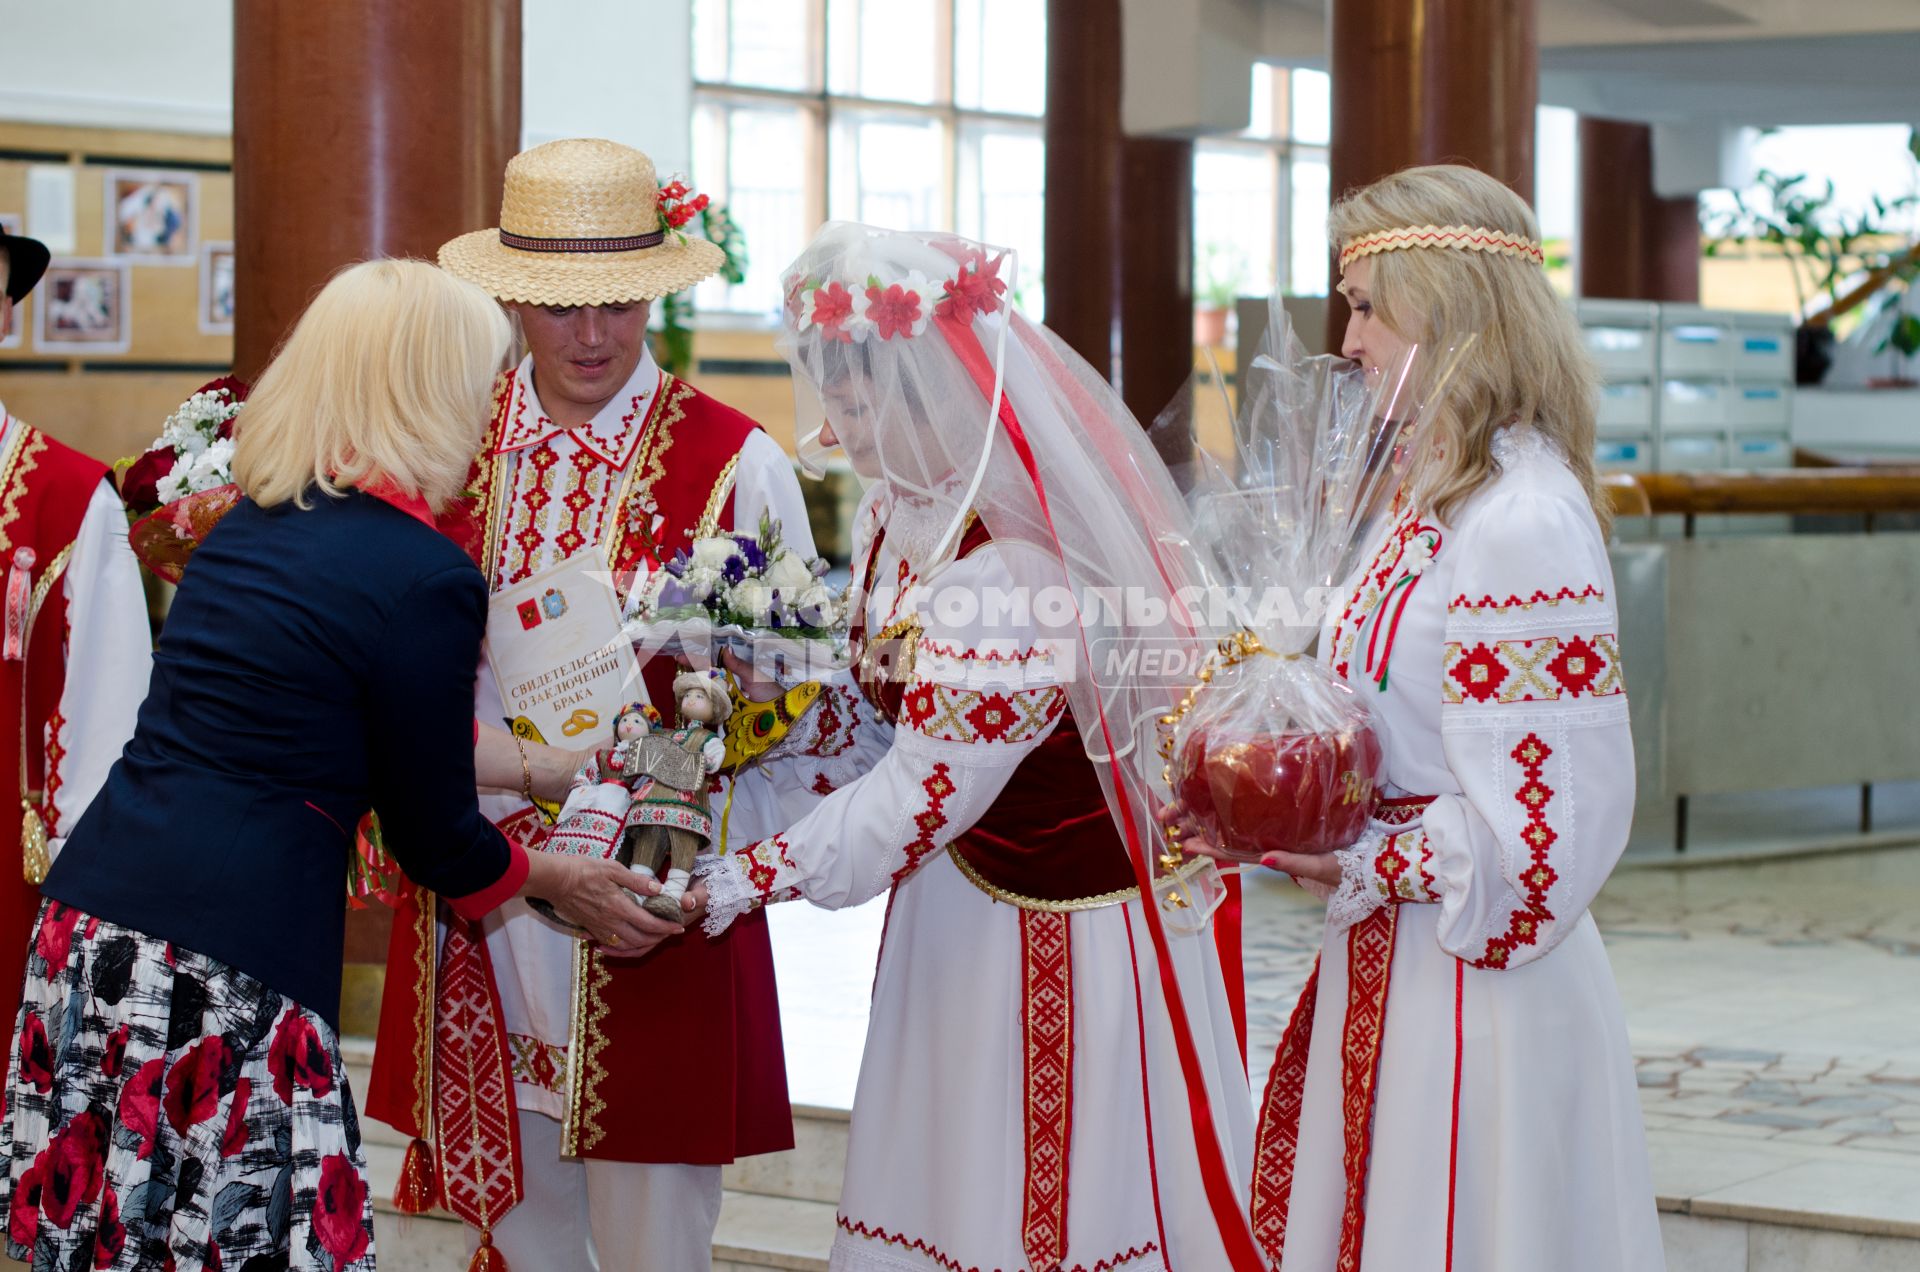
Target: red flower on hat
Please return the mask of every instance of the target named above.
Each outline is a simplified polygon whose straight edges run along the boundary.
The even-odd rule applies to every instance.
[[[997,275],[1005,254],[988,261],[985,252],[976,252],[972,261],[963,264],[954,280],[948,284],[946,294],[936,307],[936,316],[971,322],[975,315],[995,313],[1001,306],[1000,297],[1006,293],[1006,282]]]
[[[882,340],[898,337],[911,337],[923,317],[922,298],[918,292],[896,283],[886,287],[870,286],[865,290],[868,301],[867,317]]]
[[[813,291],[812,323],[831,339],[851,343],[853,336],[847,325],[853,314],[854,295],[840,282],[832,282]]]

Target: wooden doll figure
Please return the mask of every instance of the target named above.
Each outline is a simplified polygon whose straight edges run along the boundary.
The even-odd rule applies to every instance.
[[[662,892],[644,901],[644,908],[659,917],[683,922],[681,903],[697,855],[709,846],[713,836],[709,794],[710,781],[724,759],[724,746],[718,734],[733,706],[723,675],[716,671],[692,671],[677,676],[673,682],[680,722],[674,729],[650,733],[628,752],[626,773],[635,779],[625,821],[623,854],[631,869],[662,882]]]

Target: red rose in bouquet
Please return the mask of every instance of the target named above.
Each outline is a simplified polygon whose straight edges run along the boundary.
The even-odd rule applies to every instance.
[[[229,375],[202,385],[167,421],[155,445],[125,467],[121,482],[122,498],[134,518],[129,541],[137,557],[153,574],[177,584],[188,558],[209,531],[242,496],[231,480],[234,424],[250,390],[245,383]]]

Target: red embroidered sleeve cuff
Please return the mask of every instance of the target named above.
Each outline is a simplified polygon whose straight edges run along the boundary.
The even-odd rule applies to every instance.
[[[1387,836],[1382,843],[1373,863],[1377,895],[1383,903],[1433,903],[1440,899],[1432,872],[1433,854],[1431,845],[1421,827],[1414,828]]]
[[[509,859],[505,871],[493,884],[479,891],[462,896],[445,898],[457,915],[468,920],[481,919],[519,892],[528,877],[530,864],[526,849],[519,843],[508,839]]]

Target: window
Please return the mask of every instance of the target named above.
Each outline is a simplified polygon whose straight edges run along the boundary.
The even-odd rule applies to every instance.
[[[1032,0],[694,0],[694,185],[728,208],[744,233],[749,268],[743,284],[711,280],[695,292],[701,310],[771,317],[781,301],[779,274],[825,219],[846,219],[908,229],[949,230],[1018,252],[1014,290],[1030,317],[1040,320],[1044,180],[1045,6]]]
[[[1300,295],[1326,294],[1330,261],[1326,238],[1329,180],[1325,146],[1330,128],[1330,81],[1324,73],[1255,63],[1251,87],[1252,109],[1249,127],[1236,137],[1204,140],[1196,145],[1194,170],[1195,280],[1199,302],[1229,304],[1234,296],[1282,293]]]

